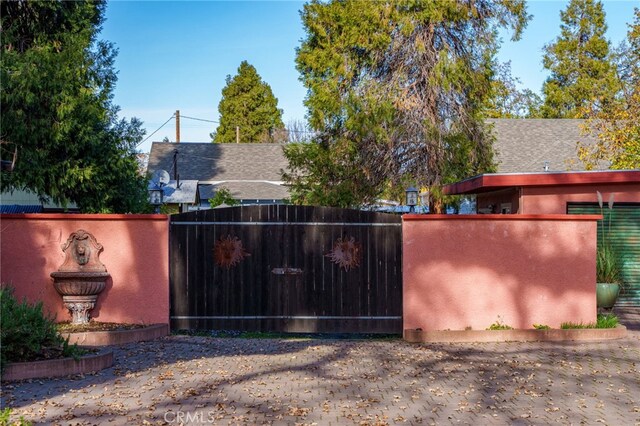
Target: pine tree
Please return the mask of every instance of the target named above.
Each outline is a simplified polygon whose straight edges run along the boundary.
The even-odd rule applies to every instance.
[[[265,142],[284,142],[283,140],[279,140],[284,132],[284,125],[282,121],[282,110],[277,108],[277,99],[273,94],[270,86],[262,80],[255,68],[246,61],[242,61],[238,69],[238,73],[232,78],[229,74],[226,79],[226,85],[222,91],[222,98],[218,107],[220,115],[220,124],[213,135],[213,142],[224,143],[236,142],[238,130],[240,142],[246,143]]]
[[[605,163],[609,165],[611,169],[640,169],[640,9],[636,8],[634,12],[634,22],[630,24],[627,34],[627,43],[623,43],[620,51],[619,72],[622,82],[623,90],[621,95],[603,109],[592,105],[587,110],[588,119],[583,129],[595,137],[596,143],[592,145],[578,144],[578,155],[588,171]]]
[[[627,39],[621,43],[616,53],[618,72],[620,78],[623,86],[623,96],[628,99],[632,94],[640,85],[640,8],[634,8],[634,19],[632,23],[628,24],[629,29],[627,33]]]
[[[135,119],[129,121],[117,119],[118,107],[111,102],[117,73],[113,68],[116,51],[110,43],[96,40],[107,4],[102,1],[2,1],[0,15],[2,32],[0,61],[2,141],[18,145],[18,160],[12,173],[2,172],[1,187],[3,191],[26,189],[36,193],[42,200],[50,200],[64,205],[73,201],[84,212],[139,212],[148,207],[145,178],[139,174],[135,148],[144,134],[141,122]]]
[[[543,61],[544,67],[552,73],[543,86],[544,104],[542,108],[542,116],[549,118],[577,118],[584,117],[585,109],[593,104],[601,109],[614,100],[620,86],[616,74],[610,50],[610,43],[605,37],[606,28],[605,13],[601,2],[596,0],[571,0],[566,10],[561,12],[561,34],[554,42],[546,46]]]

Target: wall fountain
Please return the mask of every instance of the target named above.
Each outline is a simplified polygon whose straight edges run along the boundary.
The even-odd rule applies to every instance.
[[[99,294],[105,288],[106,282],[110,275],[105,267],[99,259],[99,255],[103,250],[103,246],[99,244],[92,234],[81,229],[72,233],[62,248],[66,256],[64,262],[57,271],[50,274],[54,281],[54,286],[58,293],[62,296],[64,305],[71,312],[73,324],[85,324],[89,322],[89,312],[94,308]]]

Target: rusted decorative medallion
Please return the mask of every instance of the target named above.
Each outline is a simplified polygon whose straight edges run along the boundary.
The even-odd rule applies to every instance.
[[[232,237],[229,235],[226,237],[221,237],[215,244],[213,250],[215,264],[223,268],[229,269],[238,264],[246,257],[250,256],[250,253],[245,250],[242,245],[242,241],[236,237]]]
[[[343,238],[338,238],[334,244],[332,250],[328,252],[325,256],[331,259],[331,261],[348,272],[350,269],[359,267],[362,255],[361,250],[361,244],[355,241],[354,237],[349,238],[345,237]]]

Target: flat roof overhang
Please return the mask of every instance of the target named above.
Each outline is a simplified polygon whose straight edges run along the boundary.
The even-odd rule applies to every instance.
[[[640,170],[608,170],[602,171],[560,172],[526,173],[507,173],[483,174],[458,182],[444,186],[443,191],[444,195],[451,195],[474,194],[495,191],[515,187],[563,186],[602,184],[640,184]]]

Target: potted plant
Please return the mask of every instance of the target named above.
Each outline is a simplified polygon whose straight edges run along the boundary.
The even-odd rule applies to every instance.
[[[602,224],[602,238],[598,245],[596,260],[596,295],[597,307],[609,309],[613,307],[617,299],[622,283],[622,261],[614,246],[610,242],[608,238],[611,224],[611,211],[613,207],[613,194],[611,194],[608,203],[609,212],[608,227],[606,234],[604,227],[604,218]],[[604,217],[602,194],[597,190],[598,202]]]
[[[612,308],[617,299],[622,281],[621,272],[621,261],[613,246],[605,240],[599,246],[597,250],[596,265],[596,299],[598,308]]]

